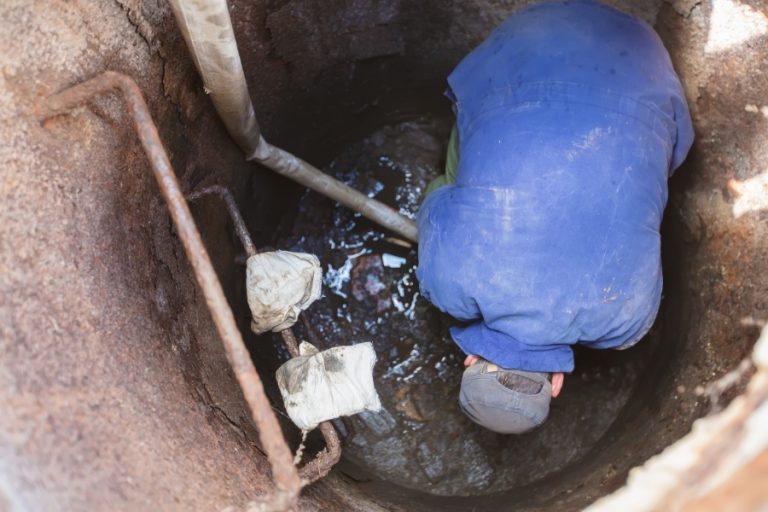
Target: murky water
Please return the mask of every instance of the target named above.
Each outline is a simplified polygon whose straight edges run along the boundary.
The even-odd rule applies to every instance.
[[[324,298],[311,307],[296,332],[322,347],[372,341],[378,356],[374,377],[384,408],[379,414],[365,413],[336,423],[345,437],[344,456],[381,478],[403,486],[442,495],[473,495],[489,493],[535,481],[583,457],[598,442],[626,403],[649,352],[642,347],[623,352],[579,350],[576,373],[567,377],[561,397],[553,401],[550,418],[542,428],[522,436],[501,436],[474,425],[459,410],[457,399],[464,356],[452,342],[447,331],[454,321],[434,308],[420,296],[415,276],[416,248],[397,240],[354,213],[312,192],[303,197],[292,234],[278,245],[316,254],[324,266]],[[395,207],[413,219],[427,184],[441,169],[451,120],[423,118],[385,127],[343,151],[326,171],[352,186]]]

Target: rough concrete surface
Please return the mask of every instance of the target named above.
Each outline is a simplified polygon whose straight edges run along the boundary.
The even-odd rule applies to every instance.
[[[164,2],[57,2],[50,4],[3,2],[0,34],[2,173],[0,224],[0,328],[3,336],[0,345],[0,468],[4,498],[12,510],[95,509],[214,509],[243,504],[267,489],[267,465],[256,448],[249,417],[144,156],[117,95],[108,96],[42,125],[33,116],[34,101],[108,68],[134,75],[141,86],[182,180],[190,187],[202,181],[230,180],[234,170],[248,168],[213,116]],[[223,216],[216,210],[203,225],[226,240],[214,254],[214,262],[230,261]],[[208,145],[190,144],[205,137]]]
[[[248,414],[145,159],[117,97],[107,96],[42,125],[34,118],[34,104],[43,97],[109,68],[134,76],[143,89],[185,190],[217,182],[232,187],[259,246],[274,243],[276,230],[292,225],[301,189],[244,162],[213,113],[163,0],[33,2],[6,0],[0,7],[0,405],[0,510],[208,510],[242,506],[269,488],[268,467],[258,448]],[[662,342],[656,360],[643,374],[630,404],[578,468],[558,468],[544,480],[482,502],[472,498],[441,501],[339,470],[303,492],[302,510],[398,510],[464,510],[521,499],[519,509],[576,509],[623,484],[627,470],[680,437],[710,407],[694,390],[730,370],[747,353],[768,310],[765,184],[768,130],[768,4],[763,0],[740,0],[616,2],[656,25],[685,84],[698,138],[688,163],[673,178],[664,234],[666,300],[657,325]],[[322,165],[347,146],[403,115],[427,108],[447,109],[441,96],[445,74],[507,14],[527,2],[503,0],[302,0],[229,1],[255,105],[268,139]],[[237,246],[222,208],[212,200],[192,207],[244,334],[248,325]],[[254,355],[275,351],[269,339],[249,337]]]

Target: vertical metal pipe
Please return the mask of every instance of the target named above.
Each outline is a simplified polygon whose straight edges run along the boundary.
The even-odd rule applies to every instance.
[[[205,89],[231,136],[247,155],[251,155],[259,145],[261,134],[247,86],[230,17],[226,0],[169,0],[180,30],[186,42],[193,60],[202,78]]]
[[[319,429],[326,443],[326,448],[322,451],[312,460],[303,466],[299,471],[303,485],[308,485],[327,475],[333,466],[340,460],[341,452],[341,443],[335,428],[330,421],[325,421],[319,424]],[[299,357],[299,343],[292,329],[288,328],[280,332],[288,352],[292,358]]]
[[[315,458],[299,469],[302,485],[305,486],[325,476],[340,459],[341,453],[341,445],[338,434],[331,422],[325,421],[318,426],[326,444],[326,448],[317,454]],[[187,199],[192,201],[209,194],[217,195],[223,199],[226,205],[235,226],[235,230],[243,245],[249,257],[256,254],[256,250],[239,209],[231,193],[226,187],[219,185],[212,185],[188,194]],[[299,356],[299,345],[291,327],[280,332],[289,354],[292,358]]]
[[[359,212],[371,220],[413,242],[417,242],[417,229],[415,223],[392,208],[368,196],[329,176],[308,163],[281,149],[271,145],[262,136],[248,91],[226,0],[169,0],[177,21],[205,87],[229,133],[246,154],[249,160],[254,160],[282,175],[334,200],[347,207]]]

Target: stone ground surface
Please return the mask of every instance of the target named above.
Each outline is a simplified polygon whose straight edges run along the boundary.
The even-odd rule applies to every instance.
[[[133,75],[144,91],[185,189],[218,182],[232,187],[244,207],[249,227],[260,244],[274,243],[273,234],[302,191],[245,163],[213,114],[165,3],[153,0],[32,2],[9,0],[0,5],[0,389],[0,509],[133,510],[219,509],[243,505],[267,489],[266,469],[248,415],[176,235],[119,100],[109,96],[41,126],[34,117],[33,104],[42,97],[110,68]],[[575,509],[622,484],[626,470],[680,437],[709,406],[697,399],[694,389],[733,368],[755,340],[756,324],[768,318],[766,207],[768,113],[766,0],[617,2],[656,24],[683,79],[699,137],[688,164],[674,177],[667,219],[668,291],[677,290],[661,312],[662,367],[649,365],[637,386],[652,391],[635,411],[625,410],[619,423],[636,427],[608,430],[601,445],[576,471],[562,471],[516,495],[538,495],[518,508]],[[275,2],[231,1],[230,5],[253,97],[268,138],[321,164],[391,122],[382,114],[417,88],[439,103],[444,74],[508,12],[527,2],[511,0],[392,0],[296,0]],[[304,492],[301,510],[375,510],[372,501],[420,503],[419,508],[470,510],[487,502],[457,499],[434,501],[338,473]],[[231,265],[238,252],[222,209],[212,201],[193,208],[243,330],[247,330],[241,268]],[[394,392],[387,409],[398,424],[415,429],[398,439],[411,443],[431,408],[417,391],[433,384],[412,378],[414,389],[395,395],[417,368],[406,366],[388,382]],[[400,363],[419,340],[401,341],[393,358]],[[428,473],[455,486],[454,476],[427,462]],[[372,257],[359,275],[388,276]],[[365,128],[356,122],[367,115],[378,121]],[[357,289],[362,303],[371,300],[366,286]],[[270,345],[252,338],[253,347]],[[388,509],[414,510],[406,504]]]

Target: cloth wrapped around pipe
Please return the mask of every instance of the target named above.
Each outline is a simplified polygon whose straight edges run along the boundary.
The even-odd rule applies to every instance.
[[[252,315],[251,328],[256,335],[269,331],[279,331],[289,328],[297,321],[299,314],[310,306],[321,294],[322,272],[318,258],[311,254],[283,251],[278,250],[256,254],[249,257],[247,261],[246,278],[247,301]]]
[[[299,355],[283,364],[277,371],[277,380],[289,417],[303,431],[313,430],[320,422],[344,416],[352,415],[367,410],[378,411],[382,407],[373,382],[373,367],[377,358],[371,342],[348,346],[334,347],[321,352],[310,343],[302,342],[299,347]],[[283,251],[272,251],[253,255],[247,260],[246,281],[247,298],[252,317],[251,329],[257,334],[288,329],[297,321],[300,313],[308,308],[321,294],[322,272],[318,258],[312,254]]]
[[[373,382],[373,369],[376,359],[375,352],[371,343],[367,342],[349,346],[334,347],[321,352],[309,342],[302,342],[299,347],[300,355],[284,363],[277,371],[277,382],[289,417],[303,431],[313,430],[320,422],[344,416],[356,414],[366,410],[377,412],[381,410],[381,404]]]

